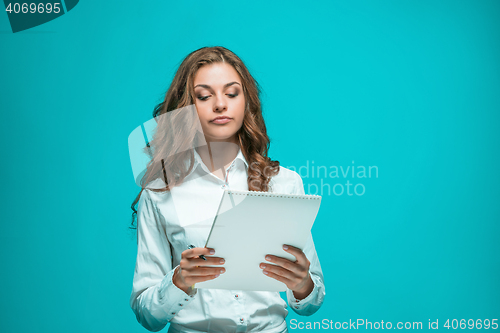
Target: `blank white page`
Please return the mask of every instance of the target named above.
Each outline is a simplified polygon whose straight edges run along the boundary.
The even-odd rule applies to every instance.
[[[225,258],[225,264],[216,267],[225,267],[227,271],[213,280],[206,281],[196,284],[196,288],[259,291],[286,291],[285,284],[263,274],[259,264],[263,262],[272,263],[265,261],[265,255],[270,254],[286,258],[295,262],[295,257],[283,250],[281,245],[288,244],[303,249],[307,241],[320,206],[322,196],[312,195],[297,195],[250,191],[238,191],[229,189],[224,191],[206,246],[215,249],[215,256]]]

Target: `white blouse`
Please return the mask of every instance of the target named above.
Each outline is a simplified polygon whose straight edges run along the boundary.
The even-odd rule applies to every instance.
[[[236,190],[248,190],[247,177],[248,164],[240,150],[231,164],[226,170],[226,177],[225,181],[212,174],[203,162],[194,148],[195,164],[192,171],[180,186],[176,186],[167,192],[154,192],[147,188],[152,186],[157,187],[162,180],[158,179],[143,191],[138,203],[137,226],[137,257],[130,303],[139,323],[150,331],[160,331],[170,322],[169,333],[174,332],[287,332],[286,316],[288,312],[287,305],[278,292],[256,292],[236,290],[202,289],[194,288],[189,296],[172,282],[172,276],[181,259],[181,254],[191,243],[197,247],[204,247],[224,189],[229,187]],[[309,271],[314,284],[314,289],[307,297],[299,301],[295,299],[292,291],[288,289],[286,293],[289,306],[300,315],[310,315],[317,311],[322,304],[325,294],[323,275],[311,235],[303,251],[311,264]],[[280,166],[280,172],[270,180],[270,192],[292,194],[304,194],[302,179],[296,172]]]

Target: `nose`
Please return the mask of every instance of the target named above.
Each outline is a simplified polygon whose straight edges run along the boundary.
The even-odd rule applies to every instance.
[[[226,103],[223,97],[218,97],[213,100],[215,100],[214,107],[214,112],[220,112],[226,110]]]

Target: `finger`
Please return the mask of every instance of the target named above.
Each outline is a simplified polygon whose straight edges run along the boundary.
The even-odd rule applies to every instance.
[[[268,270],[263,270],[263,274],[274,279],[284,283],[287,287],[292,285],[292,281],[284,277],[273,272],[267,271]]]
[[[194,276],[189,278],[185,280],[187,285],[193,285],[193,284],[209,280],[212,280],[218,277],[220,275],[207,275],[205,276]]]
[[[280,257],[272,255],[266,255],[265,259],[270,262],[291,271],[300,271],[297,262],[293,262],[285,258]]]
[[[276,265],[271,264],[261,263],[259,267],[264,271],[267,272],[271,272],[281,276],[290,280],[297,278],[297,274],[295,274],[295,272],[288,270]]]
[[[207,258],[207,260],[203,260],[199,258],[193,258],[185,259],[187,258],[182,258],[179,263],[182,269],[190,269],[196,267],[215,266],[222,265],[226,262],[223,258],[215,257],[209,257],[211,258]]]
[[[307,258],[301,249],[287,244],[284,244],[282,249],[291,254],[296,258],[299,263],[304,262],[308,259]]]
[[[189,263],[189,267],[200,266],[206,266],[221,265],[225,263],[225,259],[218,257],[206,257],[207,261],[199,258],[195,258],[187,259]]]
[[[186,250],[182,252],[182,257],[189,259],[189,258],[193,258],[197,257],[201,255],[211,255],[215,254],[215,250],[211,248],[206,248],[196,247],[198,248],[194,248]]]
[[[215,267],[217,268],[209,267],[194,267],[196,268],[184,269],[184,271],[185,277],[194,276],[200,276],[213,275],[222,274],[226,271],[224,267]]]

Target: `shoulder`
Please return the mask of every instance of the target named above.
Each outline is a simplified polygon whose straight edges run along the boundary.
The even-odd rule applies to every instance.
[[[295,171],[280,165],[278,174],[272,178],[276,180],[277,181],[285,181],[292,182],[296,181],[301,180],[301,178],[299,174]]]
[[[272,177],[270,183],[271,187],[271,191],[277,193],[284,193],[291,194],[296,192],[298,188],[302,187],[302,179],[299,174],[295,171],[287,168],[280,165],[278,174]]]
[[[145,187],[145,189],[159,189],[164,188],[166,187],[166,183],[164,182],[162,178],[156,178],[156,179],[148,183]]]
[[[143,191],[141,197],[145,196],[144,197],[144,200],[148,200],[151,201],[156,204],[166,200],[171,195],[170,191],[157,191],[166,187],[166,183],[161,178],[157,178],[146,185]]]

